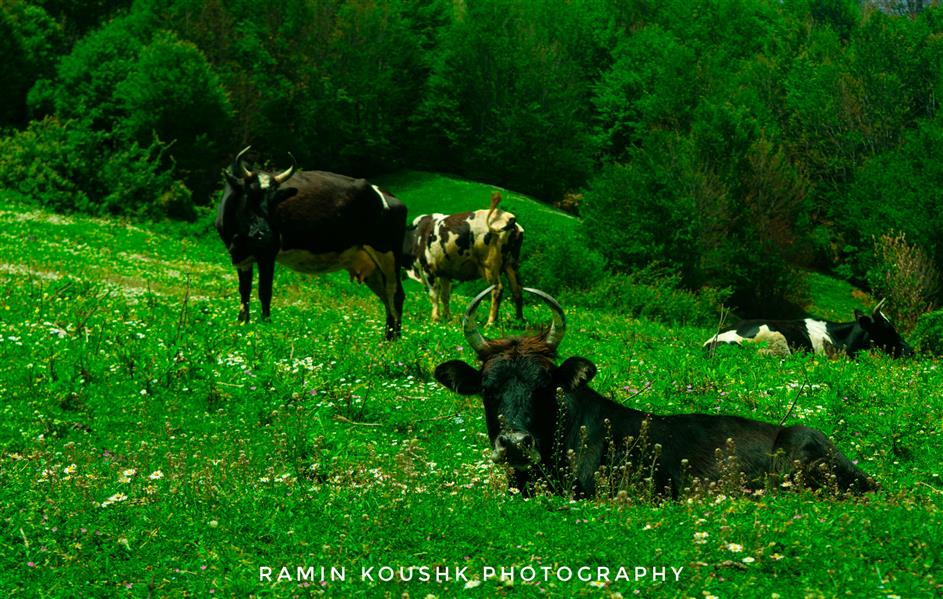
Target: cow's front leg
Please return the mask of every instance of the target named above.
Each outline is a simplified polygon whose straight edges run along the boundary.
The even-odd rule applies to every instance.
[[[274,256],[269,257],[260,257],[257,261],[259,273],[259,285],[258,294],[262,309],[262,319],[267,321],[270,317],[270,310],[271,302],[275,261]]]
[[[432,306],[432,318],[433,322],[439,322],[439,287],[440,283],[438,278],[431,274],[426,277],[427,290]]]
[[[522,286],[520,282],[516,268],[513,266],[509,265],[505,267],[505,271],[509,284],[515,306],[516,318],[519,320],[523,320],[523,297]]]
[[[251,264],[249,266],[237,269],[241,307],[238,317],[238,322],[248,323],[250,319],[249,305],[251,296],[253,273],[253,268]]]

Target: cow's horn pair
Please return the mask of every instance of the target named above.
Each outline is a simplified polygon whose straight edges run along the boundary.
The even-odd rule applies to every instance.
[[[234,173],[238,169],[246,180],[254,177],[256,173],[248,169],[243,162],[242,157],[251,149],[251,144],[239,152],[234,160],[233,169]],[[295,159],[289,151],[289,156],[292,161],[291,167],[273,177],[274,182],[279,185],[283,183],[294,174],[296,168]]]
[[[545,302],[551,310],[552,316],[552,323],[546,337],[546,342],[553,350],[559,345],[565,335],[566,321],[564,311],[557,301],[550,295],[537,289],[529,288],[522,288],[526,292],[535,295]],[[463,318],[463,330],[468,343],[476,352],[480,352],[487,348],[488,340],[479,332],[477,323],[474,318],[474,312],[487,295],[493,291],[493,284],[477,295],[469,305]]]

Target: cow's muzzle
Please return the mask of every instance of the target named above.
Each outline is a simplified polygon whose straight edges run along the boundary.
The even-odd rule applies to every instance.
[[[491,458],[493,462],[510,466],[517,469],[525,469],[540,461],[540,455],[537,449],[535,438],[528,432],[513,432],[498,435],[495,440]]]

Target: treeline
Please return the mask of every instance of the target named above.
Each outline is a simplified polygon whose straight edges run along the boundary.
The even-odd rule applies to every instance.
[[[920,288],[911,310],[923,310],[934,300],[941,279],[935,267],[943,257],[943,132],[939,107],[943,91],[943,9],[934,1],[784,0],[141,0],[0,0],[0,46],[5,94],[0,95],[0,182],[57,209],[189,219],[214,201],[223,167],[250,142],[259,158],[284,165],[290,151],[302,166],[365,176],[405,167],[454,173],[579,207],[587,247],[574,247],[574,261],[585,251],[614,271],[659,273],[687,288],[720,287],[746,312],[804,303],[803,268],[829,269],[886,295],[899,287]]]

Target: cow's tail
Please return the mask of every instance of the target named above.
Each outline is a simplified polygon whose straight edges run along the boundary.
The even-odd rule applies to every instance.
[[[491,223],[493,215],[502,199],[501,193],[498,191],[493,191],[491,195],[490,207],[486,219],[486,224],[490,230],[491,228]]]

